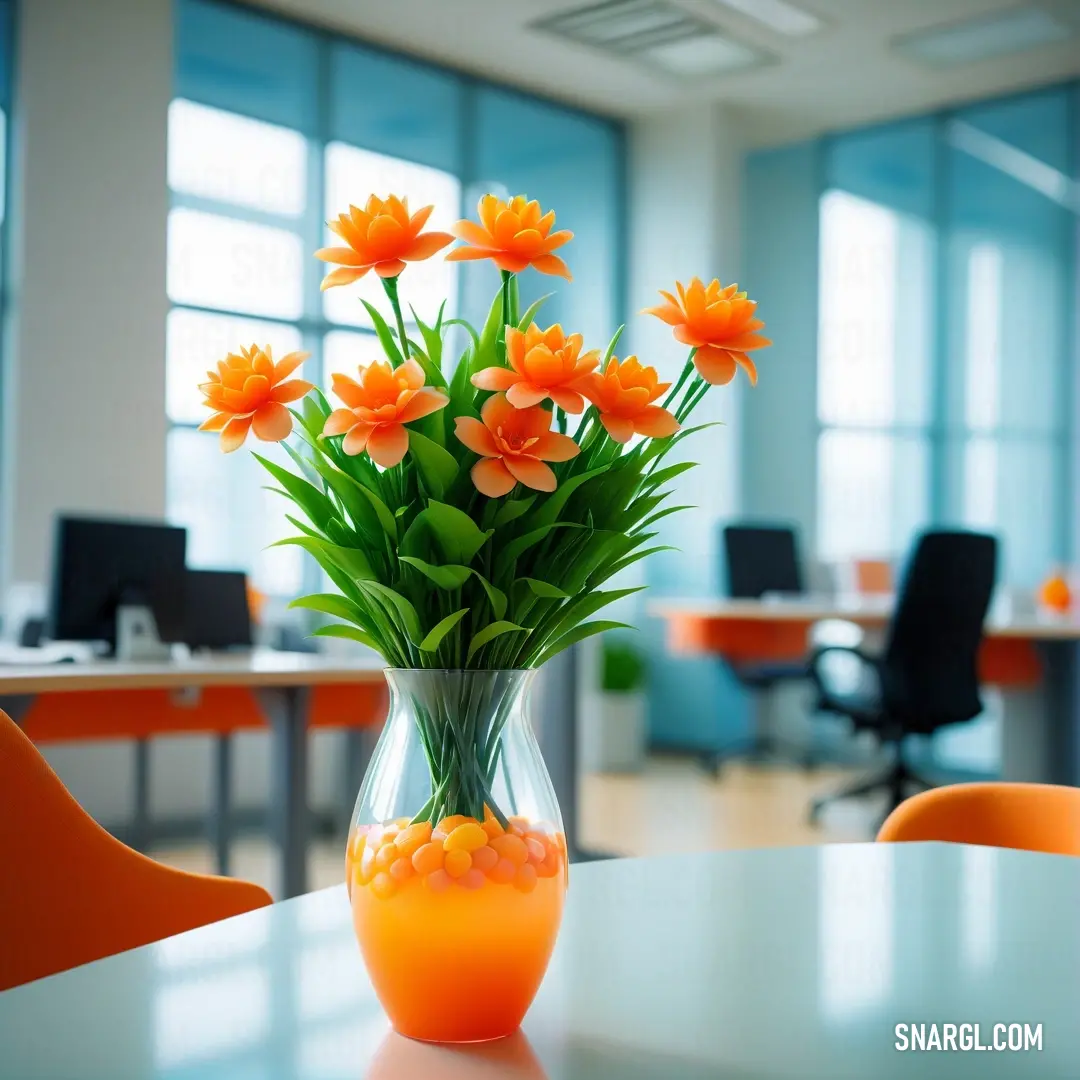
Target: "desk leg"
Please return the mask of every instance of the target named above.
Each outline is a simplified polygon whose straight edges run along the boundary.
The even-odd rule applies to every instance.
[[[232,745],[231,736],[227,733],[216,736],[214,743],[214,783],[213,804],[211,812],[211,840],[216,853],[217,873],[223,876],[230,875],[231,807],[231,779]]]
[[[132,824],[132,847],[145,854],[150,844],[149,808],[150,770],[150,741],[144,738],[134,740],[134,802]]]
[[[281,865],[280,882],[276,899],[283,900],[303,894],[306,890],[306,867],[308,826],[306,721],[309,691],[306,687],[260,688],[258,697],[272,728],[272,761],[271,818],[280,848]]]
[[[1080,785],[1080,684],[1077,659],[1079,648],[1073,641],[1041,642],[1040,650],[1044,664],[1043,680],[1037,688],[1003,691],[1001,774],[1002,780]]]

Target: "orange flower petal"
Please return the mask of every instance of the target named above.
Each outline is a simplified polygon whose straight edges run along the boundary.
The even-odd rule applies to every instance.
[[[493,244],[493,238],[485,229],[470,220],[462,220],[455,224],[451,230],[454,236],[468,243],[481,248],[491,248]]]
[[[341,267],[326,275],[320,285],[320,290],[324,291],[332,287],[351,284],[364,276],[367,272],[368,267],[360,268]]]
[[[271,392],[271,401],[286,403],[298,400],[303,397],[313,389],[313,383],[298,379],[284,382],[275,386]]]
[[[541,460],[548,461],[560,462],[572,459],[580,453],[580,448],[572,437],[556,432],[549,431],[538,439],[536,443],[530,448],[530,453]]]
[[[485,257],[490,257],[497,267],[501,270],[512,273],[520,273],[530,266],[530,260],[525,257],[498,251],[485,253]]]
[[[367,442],[367,452],[375,463],[385,468],[390,468],[398,464],[404,457],[408,449],[408,432],[401,423],[379,424],[371,433]]]
[[[484,403],[481,410],[481,418],[486,426],[493,431],[509,422],[515,411],[506,398],[505,394],[495,394]]]
[[[375,426],[361,422],[356,422],[348,431],[342,443],[342,451],[350,456],[356,456],[364,452]]]
[[[348,267],[361,267],[365,265],[365,261],[356,251],[349,247],[330,247],[317,250],[313,256],[319,260]]]
[[[450,244],[455,238],[448,233],[440,232],[431,232],[418,236],[411,246],[402,252],[401,257],[407,261],[420,261],[429,258]]]
[[[222,430],[220,439],[222,452],[229,453],[242,447],[252,423],[251,417],[234,417],[228,421]]]
[[[201,424],[197,430],[201,431],[216,432],[221,430],[228,422],[230,418],[230,414],[223,412],[216,412]]]
[[[398,413],[398,419],[402,424],[409,423],[431,414],[445,407],[449,402],[449,397],[444,393],[433,388],[425,387],[416,391],[410,400]]]
[[[487,259],[492,257],[492,251],[474,247],[459,247],[449,251],[445,257],[446,261],[466,261]]]
[[[507,455],[502,460],[510,474],[520,482],[533,489],[547,492],[554,491],[557,486],[557,479],[552,469],[545,463],[532,457],[526,456]]]
[[[322,433],[325,436],[331,437],[345,434],[358,422],[355,413],[347,409],[333,410],[326,419]]]
[[[308,357],[310,353],[297,351],[288,354],[275,364],[274,371],[274,382],[279,382],[289,377]]]
[[[467,448],[480,455],[491,458],[496,458],[500,456],[500,452],[488,427],[473,417],[463,416],[455,418],[455,435]]]
[[[673,327],[673,337],[680,343],[693,348],[699,348],[708,344],[707,338],[702,334],[697,332],[685,323]]]
[[[396,277],[400,275],[406,266],[405,262],[400,259],[391,259],[377,264],[373,267],[376,273],[380,278],[387,278]]]
[[[474,464],[470,474],[474,485],[480,493],[491,498],[498,498],[508,493],[516,484],[515,478],[509,471],[501,458],[493,458],[487,457]]]
[[[755,386],[757,382],[757,370],[754,361],[744,353],[740,352],[732,353],[735,362],[745,370],[749,379],[751,386]]]
[[[522,380],[517,380],[506,392],[506,399],[517,409],[526,409],[537,405],[549,396],[549,391]]]
[[[259,440],[266,442],[279,442],[287,438],[292,430],[292,416],[282,403],[272,401],[257,409],[252,419],[252,431]]]
[[[667,410],[655,405],[649,405],[633,418],[634,430],[639,434],[654,438],[660,438],[669,436],[677,432],[680,426],[674,416]]]
[[[600,418],[603,425],[612,439],[620,443],[625,443],[629,441],[634,433],[634,426],[633,421],[607,413],[603,413]]]
[[[546,274],[560,276],[572,282],[572,275],[563,259],[553,254],[545,254],[535,258],[530,262],[534,269]]]
[[[332,376],[332,391],[347,406],[351,409],[355,409],[364,405],[367,399],[364,388],[348,376],[335,372]]]
[[[725,349],[709,345],[699,349],[694,353],[693,362],[697,370],[707,382],[713,385],[726,385],[734,378],[737,370],[735,361],[730,352]]]
[[[583,411],[585,404],[582,395],[576,391],[565,387],[554,387],[549,390],[550,398],[566,412],[572,414],[579,414]]]
[[[514,371],[496,366],[492,366],[484,369],[472,376],[471,383],[477,388],[490,391],[508,391],[520,378]]]

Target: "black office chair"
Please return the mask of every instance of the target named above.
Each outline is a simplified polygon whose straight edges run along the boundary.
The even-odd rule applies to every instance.
[[[785,526],[728,525],[723,528],[723,545],[726,563],[728,594],[732,599],[760,599],[768,593],[796,595],[805,592],[795,530]],[[707,754],[706,765],[716,774],[723,759],[743,756],[758,762],[776,758],[792,759],[809,768],[815,764],[814,756],[804,748],[787,745],[770,732],[758,729],[746,743]],[[732,665],[732,670],[741,685],[756,695],[767,693],[783,682],[807,678],[807,667],[804,661]]]
[[[887,791],[889,812],[903,801],[908,787],[928,788],[934,786],[907,767],[902,744],[908,735],[929,734],[946,725],[973,720],[982,712],[977,662],[984,623],[995,583],[997,544],[993,536],[964,532],[928,532],[919,539],[902,584],[884,653],[878,658],[851,646],[826,646],[814,652],[809,669],[818,694],[817,710],[849,718],[857,731],[870,729],[884,746],[895,747],[893,762],[882,772],[813,802],[809,819],[816,822],[823,808],[836,800]],[[872,689],[864,693],[841,694],[830,688],[822,659],[837,651],[857,657],[871,677]]]

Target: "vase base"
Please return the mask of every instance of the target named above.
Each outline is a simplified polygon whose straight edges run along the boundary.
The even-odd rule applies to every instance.
[[[520,1033],[520,1025],[509,1031],[494,1035],[468,1039],[440,1039],[410,1034],[395,1027],[393,1030],[399,1035],[412,1041],[431,1046],[478,1046],[498,1042],[512,1037]]]

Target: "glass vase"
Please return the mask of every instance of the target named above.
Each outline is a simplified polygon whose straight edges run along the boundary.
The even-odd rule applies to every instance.
[[[389,715],[367,771],[354,810],[346,854],[346,877],[356,934],[372,984],[395,1029],[404,1036],[434,1042],[475,1042],[503,1037],[517,1030],[543,978],[560,925],[568,873],[567,848],[557,801],[527,714],[527,697],[535,671],[392,669],[386,672],[390,693]]]

